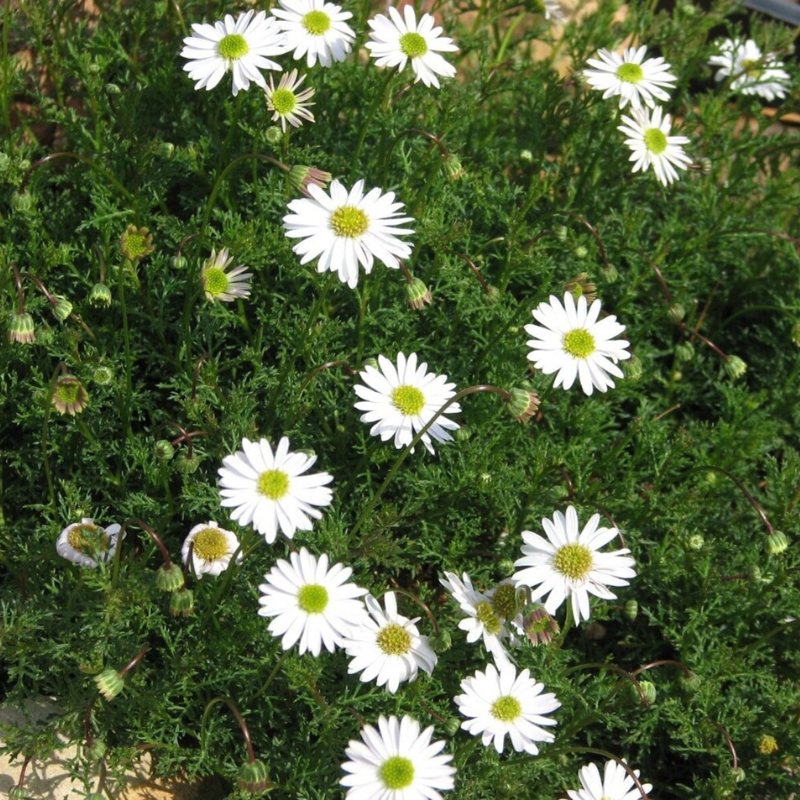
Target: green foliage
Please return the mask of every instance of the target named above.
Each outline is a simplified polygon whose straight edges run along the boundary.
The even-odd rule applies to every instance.
[[[247,751],[224,697],[239,708],[278,797],[336,798],[346,744],[382,714],[410,715],[450,741],[458,798],[556,798],[577,787],[577,770],[604,750],[629,761],[661,798],[787,797],[796,787],[800,743],[797,510],[800,493],[798,374],[798,138],[778,129],[760,100],[715,83],[708,62],[718,36],[751,34],[766,52],[789,51],[793,34],[719,1],[708,13],[684,1],[669,13],[654,3],[600,3],[597,11],[552,29],[540,14],[500,2],[439,6],[442,26],[459,45],[457,77],[436,90],[366,62],[366,5],[353,6],[358,56],[308,73],[316,119],[270,143],[271,114],[258,87],[231,98],[228,74],[212,92],[195,91],[179,56],[188,23],[239,13],[220,2],[107,3],[95,19],[53,0],[37,0],[4,12],[0,91],[5,136],[0,161],[0,323],[7,331],[21,296],[36,325],[34,343],[9,342],[0,349],[0,604],[0,676],[8,703],[55,696],[60,712],[42,726],[5,730],[6,750],[47,760],[61,735],[85,745],[71,769],[87,782],[103,757],[113,782],[148,748],[160,775],[221,776],[231,798]],[[284,437],[333,475],[333,504],[295,543],[354,568],[354,580],[377,597],[396,587],[414,595],[453,639],[435,671],[391,694],[348,673],[346,654],[286,655],[257,612],[261,579],[291,548],[283,538],[269,546],[220,506],[217,470],[243,439]],[[438,580],[444,571],[468,572],[481,590],[512,576],[524,531],[569,505],[617,525],[636,562],[637,578],[612,601],[593,600],[591,619],[551,645],[516,649],[517,662],[560,699],[555,739],[536,756],[496,751],[449,724],[462,681],[490,657],[456,628],[462,616]],[[405,267],[431,290],[433,302],[416,311],[407,306],[404,274],[378,264],[354,289],[300,262],[281,224],[294,193],[275,161],[324,168],[349,187],[358,179],[396,194],[414,220],[413,253]],[[487,384],[536,390],[542,405],[530,422],[516,423],[495,393],[463,397],[456,441],[404,457],[360,422],[353,388],[367,359],[412,352],[459,388]],[[623,323],[639,368],[606,394],[557,389],[525,359],[530,311],[582,272],[595,284],[604,309]],[[667,189],[648,171],[633,176],[615,97],[605,101],[575,73],[602,47],[614,49],[631,37],[666,57],[679,81],[668,106],[696,164]],[[114,559],[91,570],[63,560],[54,549],[60,531],[86,516],[105,526],[135,517],[153,527],[176,562],[188,530],[209,518],[238,533],[245,559],[217,578],[186,575],[195,606],[188,616],[170,614],[170,597],[155,586],[160,552],[138,523],[130,523]],[[225,304],[205,301],[200,271],[213,246],[254,272],[250,299]],[[78,378],[91,396],[84,412],[61,416],[51,402],[56,379],[65,372]],[[107,669],[121,670],[145,644],[150,648],[127,675],[122,696],[105,701],[92,678]],[[118,241],[129,225],[150,230],[154,251],[136,264],[123,258]],[[59,322],[43,288],[72,302],[73,314]],[[434,633],[421,607],[403,595],[400,610]],[[785,532],[789,548],[771,554],[766,534]],[[109,286],[111,305],[90,301],[98,281]],[[728,743],[733,743],[746,775],[738,782]],[[763,735],[777,738],[778,752],[759,752]],[[637,682],[646,680],[655,700],[644,705]],[[746,373],[732,377],[730,356],[744,360]],[[92,756],[85,732],[108,748]],[[464,165],[460,176],[434,140]],[[797,108],[797,89],[779,112]]]

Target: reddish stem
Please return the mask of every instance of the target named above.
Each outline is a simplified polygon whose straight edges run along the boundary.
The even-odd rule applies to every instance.
[[[738,760],[736,751],[733,742],[725,728],[720,723],[710,720],[721,732],[732,755],[732,769],[735,770],[738,768]]]
[[[774,529],[767,516],[763,508],[738,479],[724,469],[714,466],[702,467],[702,469],[711,469],[720,472],[731,480],[742,492],[758,514],[767,530],[768,535],[774,534]]]
[[[20,273],[15,263],[10,263],[13,271],[16,286],[18,302],[18,314],[24,314],[25,310],[24,295]]]
[[[479,282],[485,295],[490,295],[490,289],[477,266],[475,264],[468,256],[462,253],[456,253],[460,258],[466,262],[473,272],[476,278]]]
[[[682,670],[685,676],[691,676],[691,671],[682,663],[674,660],[666,659],[664,660],[658,660],[645,665],[632,672],[631,675],[636,676],[645,671],[654,668],[666,665],[670,665],[675,666]]]
[[[168,552],[162,541],[151,526],[136,518],[128,518],[121,526],[121,539],[129,525],[135,525],[141,528],[147,532],[160,549],[167,570],[172,570],[172,562]]]

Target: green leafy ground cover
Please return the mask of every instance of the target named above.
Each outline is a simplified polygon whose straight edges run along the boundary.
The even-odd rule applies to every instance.
[[[2,682],[7,702],[53,695],[65,711],[43,733],[8,732],[7,749],[46,761],[58,732],[85,745],[74,765],[78,785],[94,791],[99,760],[109,772],[104,791],[115,797],[115,776],[149,747],[160,775],[221,776],[238,798],[236,775],[247,755],[235,720],[215,698],[229,698],[242,713],[277,797],[338,798],[347,743],[381,715],[414,716],[453,756],[456,798],[564,798],[586,763],[625,757],[660,798],[789,798],[796,790],[800,739],[797,512],[800,489],[797,386],[800,369],[797,136],[775,128],[763,100],[715,82],[709,61],[720,38],[751,36],[766,53],[782,53],[792,80],[777,113],[798,110],[792,31],[717,2],[708,12],[683,1],[670,11],[635,1],[621,21],[614,1],[554,29],[539,10],[500,2],[434,7],[460,52],[444,54],[459,71],[438,89],[413,82],[413,72],[375,68],[363,46],[374,9],[347,4],[357,42],[349,58],[326,69],[278,56],[283,68],[307,71],[316,122],[282,134],[256,85],[232,98],[229,75],[211,92],[196,91],[179,55],[191,22],[212,22],[244,10],[221,2],[102,3],[95,18],[57,0],[33,0],[3,11],[0,304],[3,328],[17,327],[20,296],[36,327],[33,343],[6,341],[0,351]],[[540,743],[539,755],[494,750],[458,727],[460,683],[491,658],[456,626],[464,616],[439,582],[445,571],[468,574],[482,591],[513,575],[525,530],[542,533],[542,520],[570,506],[621,531],[638,575],[611,600],[593,598],[590,619],[570,628],[565,604],[555,614],[565,633],[546,646],[525,642],[511,654],[559,699],[553,743]],[[345,652],[286,655],[256,610],[265,573],[300,546],[353,568],[353,580],[377,597],[394,588],[413,594],[438,622],[438,666],[393,694],[348,672]],[[405,274],[379,263],[352,288],[296,256],[281,222],[299,193],[265,156],[394,192],[413,220],[407,271],[429,287],[434,301],[418,310],[408,306]],[[483,391],[462,398],[455,441],[409,454],[371,435],[355,407],[357,374],[370,359],[413,353],[460,389],[486,385],[535,391],[541,403],[532,420],[518,423],[501,395]],[[284,437],[333,476],[333,501],[311,529],[271,543],[220,505],[218,469],[245,439]],[[669,62],[678,81],[666,105],[694,165],[666,188],[650,170],[632,175],[616,98],[604,99],[575,73],[601,48],[615,49],[629,36]],[[623,324],[633,357],[608,393],[562,390],[527,361],[531,311],[585,272],[604,308]],[[56,555],[59,532],[83,517],[106,526],[135,518],[153,527],[176,563],[189,529],[210,519],[238,533],[245,558],[217,578],[186,575],[194,606],[189,616],[170,614],[171,597],[155,585],[161,554],[142,526],[130,521],[116,557],[90,570]],[[233,303],[207,302],[201,281],[202,263],[223,246],[253,273],[251,297]],[[61,414],[52,401],[64,372],[79,379],[90,399],[80,414]],[[122,667],[148,645],[115,699],[100,699],[93,676]],[[125,258],[118,242],[128,225],[150,230],[153,251],[137,262]],[[400,610],[433,638],[433,621],[415,600],[399,594]],[[44,290],[73,303],[58,320]],[[89,301],[98,281],[110,289],[109,306]],[[431,135],[464,167],[461,176]],[[542,57],[534,42],[553,44],[552,56]]]

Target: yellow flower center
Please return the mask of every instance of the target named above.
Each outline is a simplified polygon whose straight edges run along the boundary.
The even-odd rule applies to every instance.
[[[561,547],[555,555],[553,564],[555,569],[564,576],[573,580],[579,580],[588,574],[593,566],[593,558],[592,551],[582,544],[575,542]]]
[[[595,339],[589,331],[583,328],[577,328],[570,331],[564,336],[563,343],[563,347],[566,352],[575,358],[584,359],[588,358],[596,350]]]
[[[225,272],[221,269],[217,267],[208,267],[203,274],[203,279],[205,292],[215,298],[228,290],[229,280]]]
[[[401,50],[404,54],[410,58],[416,58],[425,55],[428,50],[427,42],[423,36],[414,32],[408,32],[400,37],[399,42]]]
[[[495,613],[490,603],[486,601],[481,601],[476,607],[476,617],[483,625],[487,632],[492,635],[496,635],[500,633],[502,627],[502,623],[500,619]]]
[[[379,770],[379,775],[386,789],[391,790],[401,790],[410,786],[414,779],[415,770],[413,764],[410,759],[400,756],[392,756],[385,761],[381,766]]]
[[[54,394],[57,401],[66,405],[72,405],[79,402],[81,383],[69,381],[61,383],[57,386]]]
[[[70,531],[67,538],[70,546],[77,552],[90,555],[97,552],[105,552],[108,550],[109,538],[105,531],[96,525],[87,523],[82,523],[73,527]]]
[[[287,474],[280,470],[268,470],[260,474],[257,483],[257,490],[260,494],[269,499],[275,501],[279,500],[287,494],[289,490],[289,478]]]
[[[401,385],[392,392],[392,401],[395,407],[405,416],[416,416],[421,412],[425,404],[424,394],[416,387],[408,385]]]
[[[342,206],[333,213],[330,219],[330,227],[337,236],[348,238],[357,238],[364,234],[369,228],[369,218],[365,212],[353,206]]]
[[[307,614],[318,614],[323,612],[327,606],[329,597],[327,589],[323,586],[319,584],[307,584],[300,588],[297,596],[299,608]]]
[[[331,26],[331,21],[329,16],[321,10],[313,10],[304,16],[302,22],[309,34],[316,36],[320,36],[327,32]]]
[[[616,75],[621,81],[633,84],[640,82],[644,76],[643,71],[640,65],[633,63],[623,63],[617,70]]]
[[[750,77],[755,78],[759,78],[763,71],[761,64],[759,60],[747,59],[742,62],[743,71]]]
[[[297,104],[296,96],[293,91],[283,88],[279,88],[272,93],[271,102],[274,110],[281,116],[285,116],[291,113],[295,108]]]
[[[649,128],[644,134],[644,143],[648,150],[656,155],[663,153],[667,147],[667,136],[658,128]]]
[[[248,44],[244,37],[240,34],[228,34],[220,40],[217,47],[219,55],[223,58],[229,61],[238,60],[247,54],[250,49]]]
[[[497,719],[503,722],[512,722],[518,718],[521,714],[521,705],[515,697],[509,695],[500,697],[491,705],[490,713]]]
[[[228,554],[228,546],[226,538],[218,528],[208,527],[200,531],[196,536],[193,542],[193,552],[201,559],[205,561],[216,561]]]
[[[411,648],[412,637],[405,628],[396,623],[392,623],[382,628],[377,637],[377,643],[381,650],[388,655],[405,655]]]

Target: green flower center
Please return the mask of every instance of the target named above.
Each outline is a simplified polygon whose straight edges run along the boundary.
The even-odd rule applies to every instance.
[[[520,716],[521,712],[521,706],[518,700],[512,696],[508,695],[499,697],[492,705],[490,710],[492,715],[497,719],[503,722],[512,722]]]
[[[69,545],[76,551],[85,554],[91,554],[99,551],[104,552],[108,550],[109,536],[98,526],[93,524],[83,523],[72,528],[67,537]]]
[[[592,551],[582,544],[575,542],[566,545],[560,548],[555,555],[553,564],[555,569],[563,575],[573,580],[581,579],[592,569],[593,563]]]
[[[405,416],[416,416],[421,412],[425,404],[425,397],[421,390],[413,386],[407,385],[401,385],[392,392],[392,401],[395,407]]]
[[[333,213],[330,219],[330,227],[338,237],[355,238],[359,237],[365,233],[369,226],[369,219],[365,212],[353,206],[342,206]]]
[[[493,609],[498,616],[505,619],[511,619],[516,615],[518,608],[516,590],[514,586],[510,584],[502,584],[496,590],[492,598],[492,603]]]
[[[81,383],[69,381],[61,383],[56,387],[55,394],[56,400],[65,405],[72,405],[78,403],[80,397]]]
[[[410,786],[414,779],[415,769],[410,759],[400,756],[392,756],[385,761],[381,766],[379,770],[379,775],[386,788],[390,790],[401,790]]]
[[[428,46],[424,37],[418,33],[412,32],[408,32],[400,37],[399,42],[401,50],[404,54],[410,58],[415,58],[420,57],[426,54],[428,50]]]
[[[227,555],[228,551],[227,540],[223,533],[217,528],[211,527],[207,527],[199,532],[196,536],[193,542],[193,552],[201,559],[205,561],[216,561]]]
[[[321,10],[313,10],[304,16],[302,22],[309,34],[316,36],[320,36],[327,32],[331,26],[331,21],[329,16]]]
[[[299,608],[307,614],[318,614],[323,612],[327,606],[329,597],[327,589],[323,586],[319,584],[307,584],[300,588],[297,596]]]
[[[271,500],[276,501],[282,498],[288,493],[289,487],[289,478],[287,474],[280,470],[268,470],[260,474],[257,483],[257,491],[262,495]]]
[[[217,297],[226,291],[229,285],[229,280],[225,272],[218,267],[210,267],[204,271],[203,277],[205,292],[214,297]]]
[[[645,145],[649,151],[657,155],[663,153],[667,147],[667,137],[659,128],[649,128],[644,134],[644,141]]]
[[[623,63],[617,70],[616,75],[621,81],[633,84],[636,84],[642,80],[644,76],[642,68],[639,64],[631,63]]]
[[[395,622],[382,628],[377,637],[377,643],[381,650],[388,655],[405,655],[411,648],[411,636],[405,628]]]
[[[228,34],[220,40],[217,47],[219,56],[229,61],[238,60],[247,54],[250,49],[248,44],[244,37],[240,34]]]
[[[763,70],[759,60],[755,60],[747,59],[742,62],[742,67],[745,73],[750,77],[757,78],[762,74]]]
[[[500,618],[495,613],[490,603],[486,601],[481,601],[476,607],[476,617],[483,625],[488,632],[493,635],[497,635],[501,631],[502,625]]]
[[[122,238],[121,249],[124,255],[130,260],[139,260],[153,251],[149,245],[147,235],[136,232],[125,233]]]
[[[528,618],[527,627],[532,633],[539,634],[552,630],[551,619],[546,612],[540,611]]]
[[[297,104],[296,96],[293,91],[283,88],[279,88],[272,93],[271,102],[274,109],[280,116],[285,116],[291,113],[295,108]]]
[[[586,359],[596,350],[595,339],[589,331],[583,328],[577,328],[570,331],[564,336],[563,345],[564,350],[573,357],[581,359]]]

